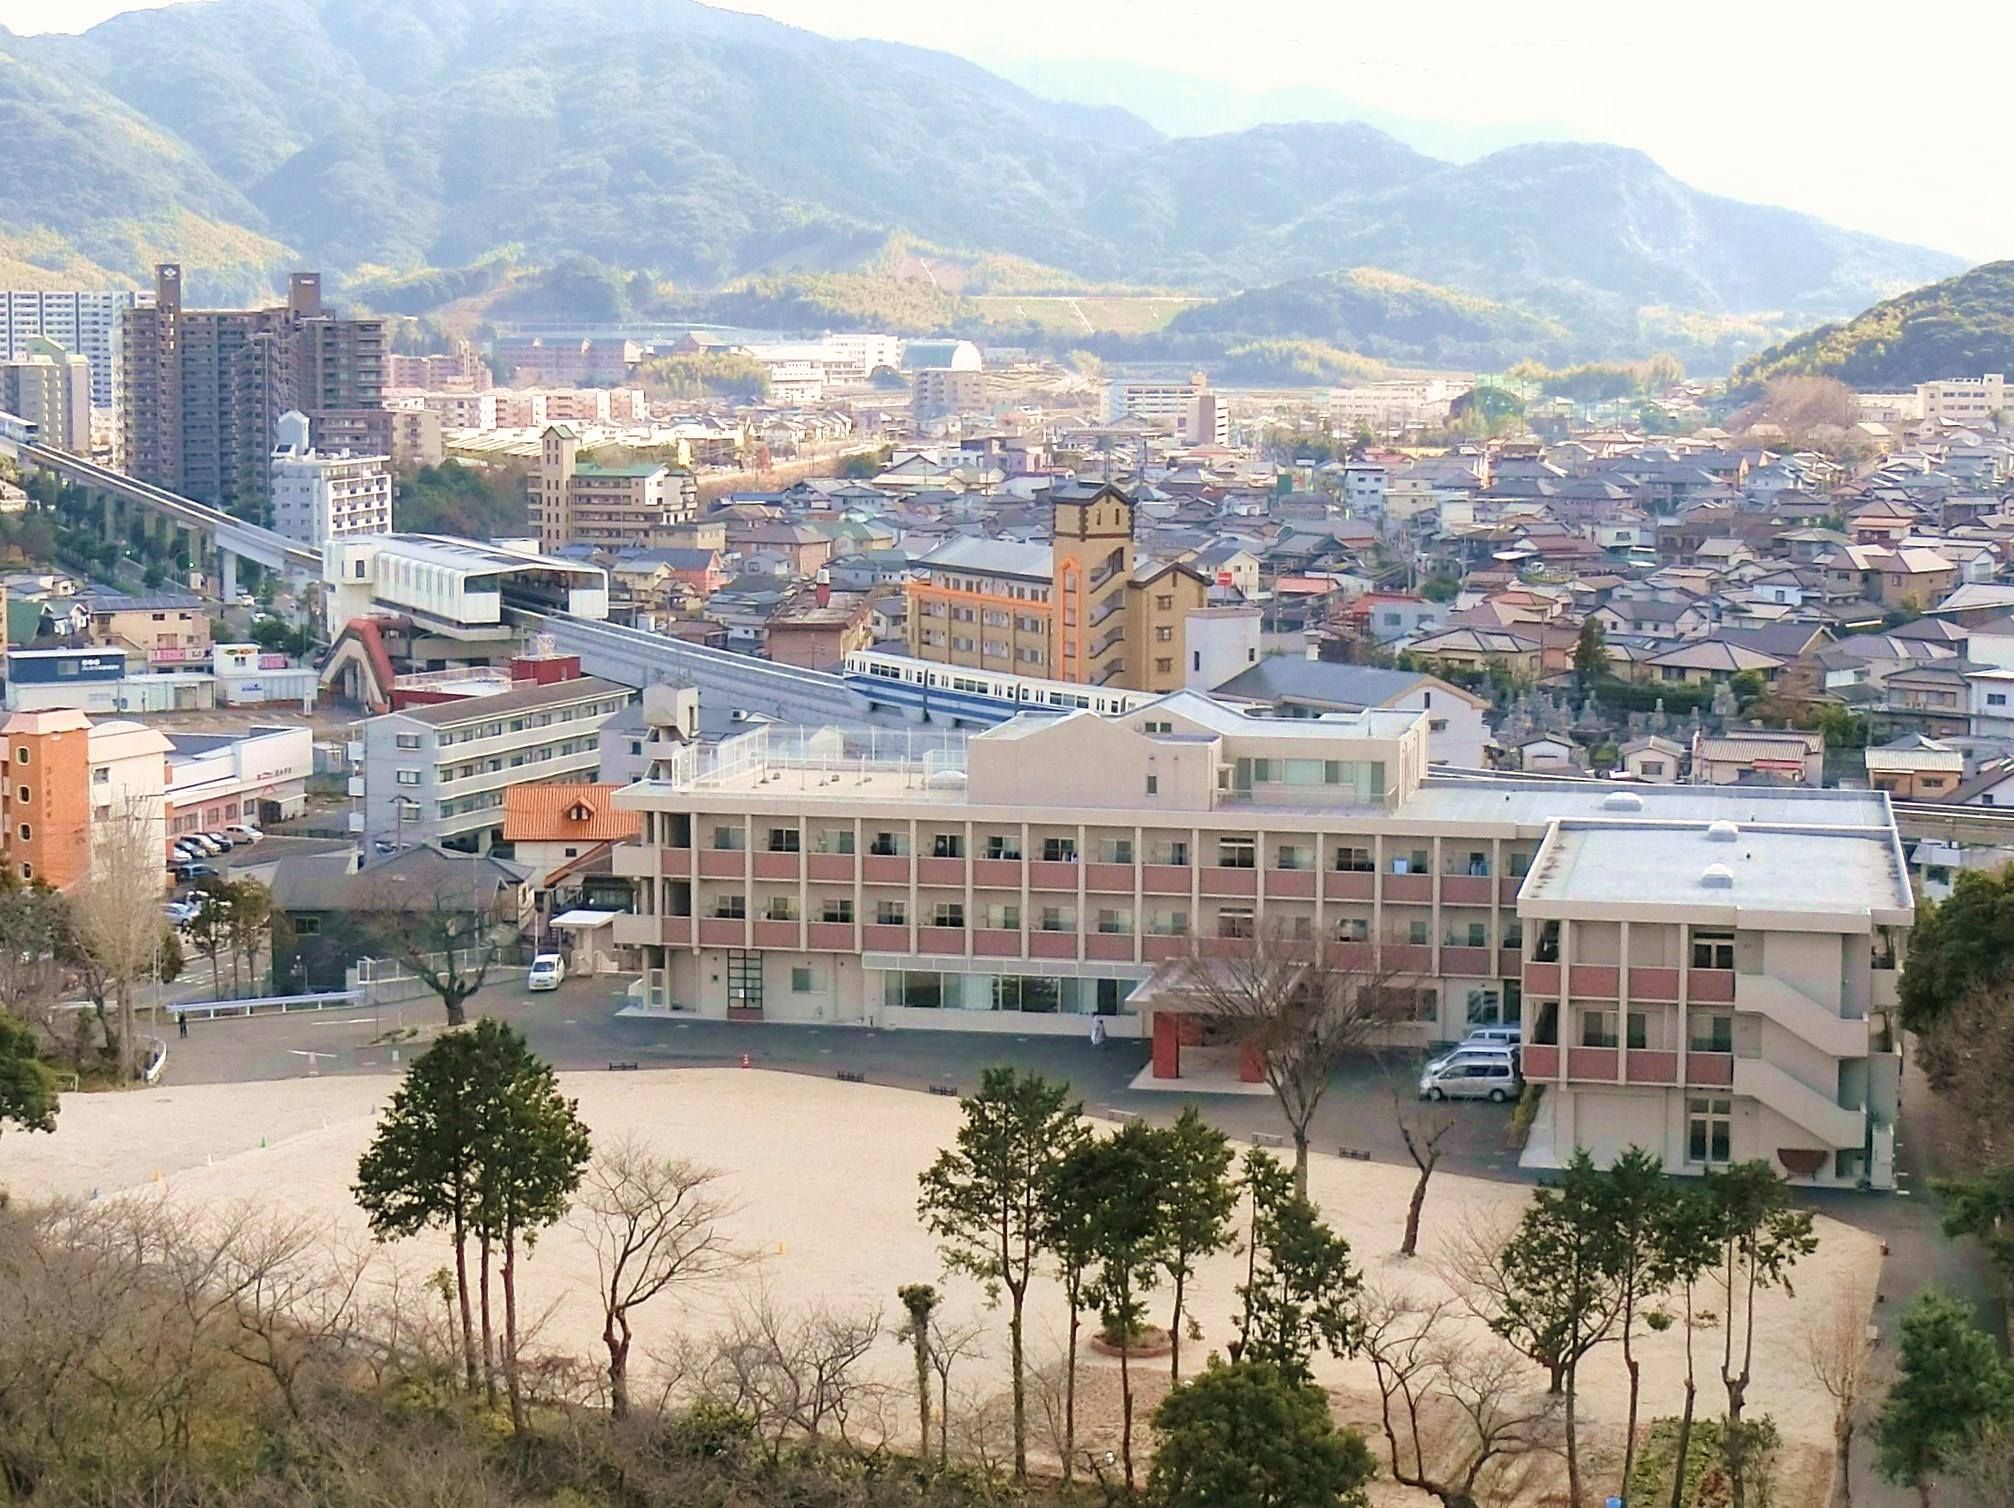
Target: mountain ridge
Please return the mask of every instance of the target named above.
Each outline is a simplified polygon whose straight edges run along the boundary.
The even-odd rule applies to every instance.
[[[1127,282],[1221,294],[1370,266],[1582,328],[1624,332],[1645,305],[1722,315],[1779,309],[1798,319],[1827,318],[1960,267],[1953,257],[1690,190],[1640,154],[1589,144],[1527,144],[1451,164],[1363,123],[1300,123],[1173,139],[1124,109],[1050,101],[967,60],[900,43],[833,40],[759,17],[673,0],[639,11],[625,0],[436,0],[419,13],[404,0],[213,0],[118,16],[78,36],[0,37],[0,126],[30,120],[51,163],[82,166],[80,193],[0,161],[0,223],[29,228],[49,261],[65,247],[95,262],[171,245],[123,222],[188,223],[228,247],[222,281],[253,281],[288,258],[349,279],[464,268],[508,248],[517,262],[550,266],[577,254],[697,291],[765,272],[847,272],[896,234],[970,253],[1018,256],[1093,283]],[[119,163],[91,150],[94,122],[131,147]]]

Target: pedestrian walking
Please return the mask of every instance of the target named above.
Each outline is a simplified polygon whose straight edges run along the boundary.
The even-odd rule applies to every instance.
[[[178,1037],[185,1039],[189,1036],[186,1012],[177,1012]]]
[[[1091,1042],[1094,1048],[1102,1048],[1106,1041],[1106,1029],[1104,1017],[1094,1015],[1091,1031]]]

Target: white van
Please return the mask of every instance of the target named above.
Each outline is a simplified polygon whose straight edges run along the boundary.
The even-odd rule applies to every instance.
[[[556,990],[566,976],[562,956],[553,952],[536,955],[531,965],[527,980],[528,988],[533,991]]]
[[[1522,1093],[1522,1081],[1517,1064],[1509,1050],[1457,1052],[1444,1061],[1431,1064],[1423,1071],[1419,1083],[1419,1095],[1427,1100],[1460,1099],[1486,1099],[1493,1103],[1504,1103]]]

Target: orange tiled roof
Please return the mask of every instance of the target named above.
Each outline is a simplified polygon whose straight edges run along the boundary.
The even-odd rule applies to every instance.
[[[612,797],[617,785],[585,784],[528,784],[512,786],[505,790],[503,839],[514,842],[571,841],[595,842],[633,838],[641,831],[640,813],[615,809]]]

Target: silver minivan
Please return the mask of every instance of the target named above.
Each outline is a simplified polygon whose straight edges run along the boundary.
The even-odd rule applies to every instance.
[[[1484,1099],[1502,1104],[1522,1093],[1521,1075],[1512,1053],[1506,1049],[1459,1051],[1446,1059],[1428,1065],[1421,1075],[1419,1089],[1420,1097],[1431,1100],[1456,1099]]]

